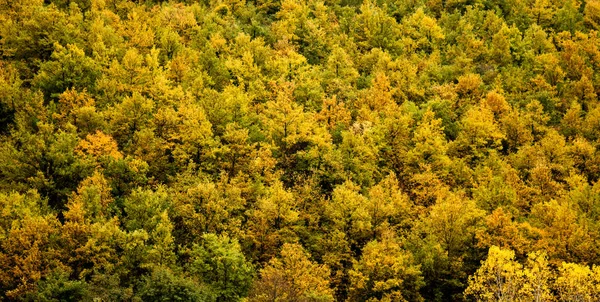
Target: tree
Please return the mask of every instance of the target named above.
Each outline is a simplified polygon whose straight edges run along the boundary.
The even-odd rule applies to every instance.
[[[83,156],[88,156],[92,158],[95,162],[100,163],[104,162],[111,159],[116,160],[122,159],[123,157],[122,153],[119,150],[117,144],[111,136],[104,133],[100,131],[96,131],[98,132],[92,134],[88,134],[85,139],[80,141],[76,147],[75,151],[78,155]]]
[[[171,139],[179,143],[172,152],[179,165],[184,166],[188,163],[192,162],[198,165],[210,169],[209,160],[213,155],[213,149],[214,141],[211,139],[212,135],[211,125],[201,107],[186,99],[179,107],[178,114],[180,121],[178,124],[176,133]]]
[[[331,230],[339,231],[345,233],[351,244],[351,248],[356,249],[360,248],[368,238],[371,233],[372,224],[370,214],[367,209],[363,206],[367,204],[368,199],[359,192],[359,187],[350,181],[345,182],[334,189],[332,198],[325,207],[324,217],[329,222]]]
[[[373,234],[382,235],[386,228],[391,226],[400,230],[398,231],[407,231],[413,226],[416,216],[416,212],[414,204],[404,192],[400,188],[399,180],[395,174],[391,173],[376,185],[370,188],[368,192],[368,201],[365,206],[369,212],[371,217]]]
[[[592,270],[588,266],[572,263],[564,263],[564,261],[558,270],[558,275],[556,279],[555,285],[559,298],[564,301],[592,301],[598,299],[598,291],[596,286],[597,278]]]
[[[360,14],[356,16],[357,26],[356,32],[358,44],[363,49],[369,50],[373,48],[379,48],[393,52],[398,52],[398,47],[391,37],[397,36],[399,33],[399,27],[395,19],[390,16],[381,8],[375,2],[367,1],[360,6]]]
[[[527,12],[530,19],[536,24],[543,27],[548,27],[553,18],[555,13],[555,9],[550,1],[546,0],[534,0],[530,8],[529,6]]]
[[[53,124],[37,120],[34,130],[21,123],[28,123],[24,120],[20,120],[18,130],[12,138],[0,146],[0,172],[3,176],[2,184],[10,186],[14,189],[24,186],[28,188],[35,188],[45,197],[49,198],[49,204],[56,209],[63,209],[68,195],[75,190],[80,181],[90,175],[92,167],[89,163],[76,156],[75,148],[78,143],[77,135],[72,126],[66,130],[57,130]]]
[[[232,178],[236,176],[240,173],[244,174],[248,172],[250,157],[255,146],[256,145],[249,142],[249,130],[242,128],[239,124],[235,123],[228,124],[223,135],[223,143],[220,149],[216,151],[218,155],[222,157],[222,169],[227,172],[229,178]]]
[[[379,112],[383,111],[386,107],[391,106],[395,103],[393,96],[393,92],[388,78],[385,74],[381,73],[376,73],[372,86],[367,93],[365,105],[366,104],[370,110]]]
[[[431,53],[436,50],[445,37],[442,29],[434,18],[427,16],[422,8],[417,8],[413,15],[406,17],[401,24],[401,32],[403,48],[406,53],[421,52]]]
[[[359,184],[365,186],[370,186],[381,177],[378,172],[379,147],[378,144],[381,134],[374,132],[379,129],[373,127],[371,121],[355,122],[349,130],[341,132],[342,142],[339,146],[338,149],[341,154],[344,166],[351,178]]]
[[[478,241],[478,245],[488,248],[492,246],[497,246],[501,248],[514,250],[519,255],[524,255],[527,251],[532,249],[533,242],[532,242],[522,233],[525,233],[527,229],[528,224],[522,224],[514,220],[513,216],[509,211],[499,207],[485,218],[485,229],[482,229],[477,235]]]
[[[299,174],[305,176],[310,173],[311,167],[317,166],[321,160],[323,152],[329,151],[331,147],[331,139],[326,129],[315,123],[315,115],[304,111],[303,107],[294,102],[292,94],[294,85],[287,83],[278,88],[273,100],[268,101],[261,116],[264,132],[267,138],[267,142],[271,143],[273,147],[273,152],[285,174],[283,180],[286,185],[292,183]]]
[[[122,102],[116,104],[113,108],[111,116],[110,127],[112,135],[122,148],[127,147],[133,143],[134,134],[139,131],[148,127],[155,105],[153,101],[144,97],[140,93],[136,93],[129,97],[124,98]]]
[[[337,46],[332,49],[323,66],[324,70],[321,76],[321,85],[325,87],[325,92],[331,95],[335,95],[343,101],[354,99],[356,92],[354,86],[359,76],[359,74],[355,66],[355,63],[351,55],[344,48]]]
[[[412,260],[412,255],[401,248],[397,238],[394,238],[392,234],[388,233],[383,236],[382,241],[372,241],[367,244],[362,251],[362,255],[359,261],[355,261],[352,268],[349,272],[350,278],[350,285],[349,300],[356,301],[421,301],[423,300],[418,291],[423,284],[419,268]]]
[[[40,301],[79,301],[87,299],[90,299],[90,296],[87,284],[82,281],[75,281],[69,280],[69,275],[62,271],[58,270],[38,282],[36,291],[35,292],[24,295],[25,299]]]
[[[195,174],[192,169],[187,171],[172,189],[170,195],[173,199],[172,219],[174,224],[174,235],[178,244],[189,246],[201,241],[204,233],[216,233],[241,234],[241,214],[246,208],[246,200],[242,195],[242,191],[236,182],[231,182],[225,177],[216,183],[204,178],[191,176],[187,173]]]
[[[556,13],[555,28],[559,31],[568,31],[572,33],[572,34],[576,31],[582,29],[584,16],[581,15],[578,10],[579,2],[575,0],[566,0],[562,6]]]
[[[1,250],[0,257],[0,269],[2,273],[0,279],[0,286],[5,297],[15,299],[35,290],[37,282],[54,270],[64,267],[60,260],[59,238],[60,230],[58,220],[53,215],[44,213],[34,214],[26,215],[21,219],[14,220],[10,228],[6,230],[0,243]]]
[[[569,206],[569,199],[558,201],[554,200],[549,202],[537,204],[532,210],[532,224],[544,230],[540,239],[539,244],[545,247],[549,257],[560,259],[564,261],[577,262],[583,259],[595,259],[598,257],[597,250],[591,247],[589,243],[597,242],[599,236],[597,231],[589,229],[585,220],[578,221],[577,212]]]
[[[600,25],[600,2],[592,0],[593,1],[586,1],[585,5],[584,14],[584,22],[590,27],[594,29],[598,29]]]
[[[41,65],[39,72],[32,82],[43,91],[47,97],[55,97],[69,89],[75,89],[80,90],[87,89],[91,91],[95,90],[95,81],[100,75],[100,69],[94,60],[86,56],[83,50],[76,45],[70,44],[64,47],[57,43],[54,46],[55,49],[52,55],[52,61],[48,61]]]
[[[310,260],[308,255],[301,245],[297,244],[284,244],[282,248],[280,257],[271,259],[267,265],[260,272],[260,277],[255,283],[252,291],[249,297],[249,301],[333,301],[333,292],[329,286],[328,276],[330,271],[326,266],[317,264]]]
[[[150,300],[155,301],[190,301],[209,301],[210,296],[207,295],[203,288],[188,278],[176,274],[167,268],[158,267],[149,275],[145,276],[140,280],[140,284],[137,296],[140,300],[146,301]]]
[[[277,181],[268,188],[267,194],[256,202],[256,208],[252,212],[252,216],[250,216],[249,229],[247,232],[247,237],[250,241],[256,250],[262,257],[275,256],[277,246],[284,242],[288,242],[295,237],[293,226],[299,221],[299,210],[298,201],[295,195],[291,192],[285,189],[281,182]]]
[[[466,112],[461,122],[462,130],[454,143],[455,151],[463,153],[460,155],[466,156],[472,160],[484,158],[490,150],[497,149],[502,149],[501,140],[506,137],[500,130],[491,110],[482,106],[478,106]]]
[[[190,271],[199,281],[207,286],[217,301],[237,301],[247,295],[254,277],[254,273],[253,266],[246,260],[244,255],[237,240],[229,238],[225,235],[219,236],[210,233],[203,235],[203,244],[195,245],[192,250],[191,255]]]
[[[108,181],[102,174],[95,172],[93,175],[83,180],[79,186],[76,193],[73,194],[69,203],[77,204],[85,209],[86,219],[93,222],[100,221],[104,221],[110,218],[111,214],[111,209],[114,201]]]
[[[125,229],[130,231],[139,230],[146,230],[150,231],[156,228],[160,221],[164,211],[169,209],[170,205],[169,201],[170,197],[164,188],[160,187],[155,191],[148,189],[137,188],[130,195],[126,197],[123,203],[123,208],[127,218],[123,221]]]
[[[434,171],[444,175],[451,163],[450,159],[447,154],[448,148],[448,144],[443,131],[442,121],[435,118],[434,112],[427,110],[424,114],[416,130],[414,131],[412,141],[414,144],[414,148],[408,151],[406,162],[412,170],[420,171],[424,165],[428,165]]]
[[[538,302],[547,301],[552,301],[554,297],[551,290],[551,284],[554,273],[551,271],[546,254],[542,252],[532,252],[528,254],[527,262],[524,271],[525,282],[523,287],[520,292],[524,299]]]
[[[73,89],[69,89],[58,96],[58,112],[53,113],[51,117],[60,120],[56,122],[65,129],[68,128],[69,123],[77,127],[77,129],[81,137],[85,134],[91,134],[95,131],[97,132],[106,127],[104,118],[98,110],[97,110],[95,101],[85,89],[83,91],[79,92]]]
[[[488,256],[477,271],[475,275],[469,278],[469,285],[465,291],[466,295],[471,296],[480,301],[516,301],[519,296],[519,289],[523,281],[523,276],[522,265],[514,260],[514,252],[501,249],[493,245],[489,250]]]
[[[464,255],[465,247],[468,246],[467,242],[473,238],[477,230],[480,226],[481,219],[483,216],[483,211],[477,208],[473,201],[466,198],[463,195],[455,193],[447,193],[447,195],[439,198],[435,205],[430,208],[428,216],[422,219],[424,230],[438,241],[447,253],[450,258],[460,259]]]

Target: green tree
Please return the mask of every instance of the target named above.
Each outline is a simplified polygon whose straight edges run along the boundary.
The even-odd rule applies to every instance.
[[[211,233],[203,235],[203,244],[195,245],[191,253],[190,272],[209,288],[216,301],[237,301],[247,295],[253,280],[254,274],[253,266],[246,260],[237,241],[224,235],[220,236]]]
[[[43,91],[47,97],[55,97],[69,89],[75,89],[80,90],[87,89],[91,91],[95,90],[95,81],[100,75],[100,68],[94,60],[86,56],[84,51],[72,43],[64,47],[57,43],[54,46],[55,49],[52,55],[52,61],[48,61],[41,65],[40,70],[32,82]]]
[[[207,295],[203,288],[188,278],[179,275],[166,268],[158,267],[151,274],[143,277],[140,281],[139,289],[136,296],[142,301],[146,301],[150,300],[155,301],[207,301],[212,300],[210,296]]]

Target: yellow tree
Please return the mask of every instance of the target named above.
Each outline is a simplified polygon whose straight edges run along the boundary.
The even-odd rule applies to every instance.
[[[368,201],[365,206],[368,210],[371,217],[373,234],[380,235],[389,225],[399,229],[399,231],[408,230],[414,223],[416,216],[416,211],[412,202],[406,194],[402,192],[399,185],[399,181],[395,174],[391,173],[376,185],[370,188],[368,192]]]
[[[328,277],[330,272],[327,266],[318,264],[310,260],[309,255],[299,244],[284,244],[281,250],[280,257],[271,259],[267,265],[260,272],[260,278],[255,281],[254,285],[249,297],[250,302],[284,301],[297,302],[319,301],[320,302],[334,301],[333,296],[333,292],[329,285]]]
[[[324,69],[321,78],[322,84],[326,87],[325,91],[331,95],[337,95],[340,99],[345,101],[354,98],[355,88],[354,90],[354,85],[359,76],[359,75],[352,57],[344,48],[337,46],[332,49],[327,60],[323,65]]]
[[[234,182],[229,182],[228,178],[224,177],[217,182],[212,182],[206,179],[197,179],[192,176],[190,180],[186,179],[180,182],[187,181],[191,182],[185,185],[177,184],[172,187],[173,205],[173,221],[175,224],[174,233],[179,243],[185,245],[198,241],[205,232],[218,233],[226,232],[230,234],[240,234],[241,212],[245,210],[246,200],[242,195],[243,193],[241,186]]]
[[[531,249],[534,242],[532,242],[523,234],[527,229],[528,223],[520,223],[514,220],[512,213],[500,207],[485,217],[485,228],[481,230],[477,233],[478,245],[487,248],[493,246],[498,246],[501,248],[510,248],[520,255],[524,255],[527,251]]]
[[[589,26],[592,28],[597,30],[600,26],[600,1],[594,0],[590,0],[592,1],[586,1],[585,5],[584,14],[584,22]]]
[[[74,192],[69,203],[76,204],[81,204],[86,214],[86,219],[92,222],[100,221],[104,221],[110,217],[110,213],[109,208],[114,201],[111,191],[110,183],[108,181],[102,174],[97,171],[92,174],[92,175],[81,182],[76,193]]]
[[[343,163],[350,177],[359,184],[365,186],[370,186],[382,176],[379,175],[378,162],[380,160],[378,143],[381,137],[381,133],[375,132],[379,130],[373,127],[371,121],[355,122],[350,129],[341,133],[342,139],[342,143],[339,145],[338,149],[342,157]]]
[[[564,261],[558,270],[558,275],[555,282],[555,289],[557,292],[559,298],[563,301],[597,301],[600,297],[600,293],[597,287],[597,278],[592,270],[588,266],[572,263],[564,263]]]
[[[119,150],[116,141],[111,136],[106,134],[101,131],[96,131],[95,133],[87,135],[85,139],[79,141],[75,149],[75,153],[84,157],[89,157],[97,163],[100,163],[109,159],[118,160],[123,158],[122,154]]]
[[[510,250],[504,250],[493,245],[489,250],[488,256],[474,275],[469,278],[469,284],[465,292],[466,295],[474,298],[478,301],[497,301],[501,302],[518,301],[519,296],[519,292],[524,280],[522,265],[514,260],[514,252]]]
[[[217,151],[217,155],[221,158],[220,162],[221,169],[227,172],[229,178],[232,178],[236,176],[240,173],[246,172],[247,173],[251,159],[251,155],[255,145],[249,142],[249,133],[248,129],[242,128],[242,126],[235,122],[227,125],[222,138],[222,145]]]
[[[309,173],[311,167],[317,166],[323,159],[323,154],[331,149],[331,138],[325,127],[315,122],[316,118],[314,113],[305,112],[304,107],[295,103],[293,95],[294,85],[289,83],[274,86],[277,90],[273,99],[267,102],[261,115],[261,120],[263,124],[263,129],[269,143],[273,145],[273,152],[285,174],[283,179],[286,184],[290,184],[296,175]]]
[[[402,34],[402,43],[405,51],[409,53],[414,52],[423,51],[427,53],[431,53],[438,48],[440,43],[445,37],[442,28],[437,23],[436,19],[426,15],[423,8],[418,8],[414,14],[403,19],[403,21],[400,27]]]
[[[421,166],[427,164],[434,171],[439,173],[443,177],[452,162],[447,154],[448,148],[448,143],[443,132],[442,121],[435,117],[435,113],[428,109],[424,114],[422,119],[413,134],[414,148],[408,152],[406,160],[412,171],[419,171]]]
[[[527,13],[532,21],[536,24],[543,27],[547,27],[552,21],[555,12],[555,8],[553,6],[551,1],[547,0],[534,0],[529,2],[531,3],[527,8]]]
[[[265,195],[256,202],[256,208],[251,211],[251,215],[247,232],[247,238],[252,242],[259,257],[265,257],[274,256],[277,246],[282,242],[290,242],[290,237],[295,237],[291,228],[299,220],[299,214],[297,201],[293,193],[285,189],[280,181],[276,181],[267,191]]]
[[[67,122],[77,127],[79,132],[82,134],[89,134],[98,129],[104,128],[105,122],[101,113],[96,110],[95,101],[87,91],[78,92],[72,88],[59,95],[58,106],[59,111],[53,114],[53,118],[57,119],[59,124],[66,128]]]
[[[0,290],[8,299],[17,299],[30,292],[35,291],[37,282],[50,274],[53,270],[66,268],[62,261],[60,236],[61,232],[60,223],[54,215],[48,213],[48,209],[38,193],[33,190],[24,195],[15,193],[11,194],[0,193],[0,205],[3,209],[0,213]]]
[[[191,162],[204,167],[209,166],[210,160],[213,156],[213,148],[214,144],[213,135],[211,124],[208,120],[202,107],[189,100],[184,100],[177,111],[179,121],[176,132],[170,139],[177,143],[173,152],[175,158],[178,164],[185,166]]]
[[[520,291],[521,297],[525,300],[538,302],[551,301],[555,300],[551,290],[552,282],[554,277],[554,273],[550,268],[547,255],[543,252],[530,252],[524,270],[524,284]]]
[[[380,156],[386,159],[384,164],[397,174],[399,178],[404,175],[403,172],[411,173],[408,171],[404,171],[405,163],[407,157],[407,153],[411,146],[411,129],[413,125],[413,120],[411,115],[405,107],[397,106],[391,106],[385,112],[385,116],[374,126],[378,129],[374,130],[382,136],[378,141],[380,152]]]
[[[419,266],[415,264],[410,253],[402,249],[398,241],[390,231],[383,236],[382,241],[372,241],[368,243],[362,251],[362,255],[359,261],[354,261],[353,268],[349,272],[350,280],[349,301],[424,301],[417,290],[424,284],[420,273]]]
[[[491,110],[485,106],[476,106],[465,113],[461,121],[461,131],[453,145],[455,152],[472,160],[484,158],[492,149],[502,149],[501,143],[505,136],[500,129]]]
[[[379,48],[393,52],[397,52],[399,47],[398,46],[398,42],[391,38],[397,36],[400,32],[399,26],[394,18],[386,13],[386,11],[378,6],[376,2],[372,1],[364,1],[360,7],[360,14],[355,17],[356,26],[355,33],[358,46],[364,49],[369,50],[373,48]]]
[[[532,208],[530,222],[535,226],[543,230],[539,239],[538,244],[546,249],[549,256],[553,259],[559,259],[564,261],[577,262],[584,260],[593,261],[599,257],[598,250],[594,248],[600,239],[598,232],[589,227],[589,223],[584,219],[579,218],[574,206],[570,205],[572,197],[567,197],[560,201],[552,200],[549,202],[537,204]]]
[[[320,112],[316,116],[317,121],[324,123],[330,131],[335,129],[339,127],[347,128],[352,120],[350,111],[346,107],[345,103],[339,101],[335,95],[333,97],[324,99],[322,103],[322,107]]]
[[[386,107],[390,106],[395,103],[393,96],[394,93],[392,87],[390,87],[390,82],[388,77],[383,73],[380,72],[375,75],[372,86],[366,93],[365,104],[370,110],[378,112],[382,112]]]
[[[340,231],[346,234],[354,246],[364,244],[370,234],[372,226],[370,213],[364,206],[369,200],[359,192],[360,187],[349,181],[348,181],[334,189],[332,199],[325,207],[324,217],[330,224],[332,230]]]
[[[440,243],[450,259],[458,259],[462,258],[465,248],[469,246],[468,242],[474,238],[480,226],[484,212],[478,208],[473,201],[458,193],[448,193],[439,198],[436,203],[430,208],[429,215],[422,219],[422,229]]]

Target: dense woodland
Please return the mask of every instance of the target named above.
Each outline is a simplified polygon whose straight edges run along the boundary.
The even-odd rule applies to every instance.
[[[212,0],[180,1],[70,0],[0,0],[0,300],[18,301],[600,301],[600,0]]]

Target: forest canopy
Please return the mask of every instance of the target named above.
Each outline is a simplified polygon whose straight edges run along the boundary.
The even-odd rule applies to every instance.
[[[468,301],[599,301],[600,295],[600,0],[154,0],[0,0],[0,301]]]

